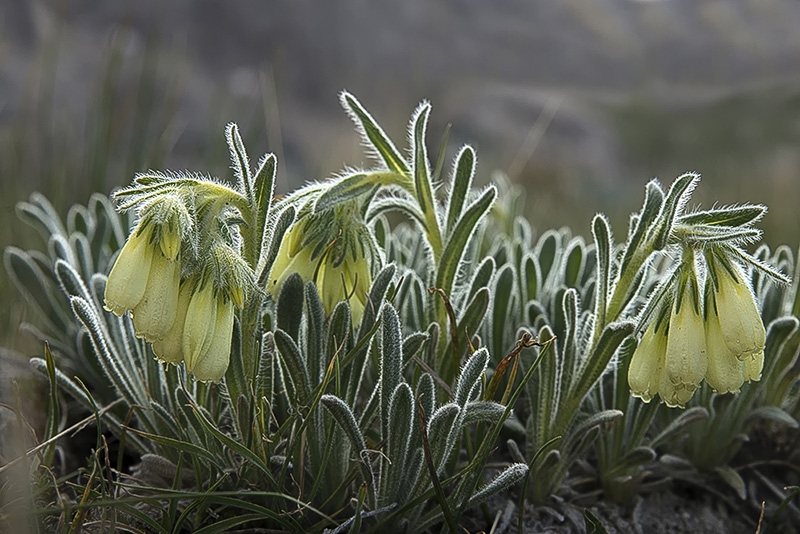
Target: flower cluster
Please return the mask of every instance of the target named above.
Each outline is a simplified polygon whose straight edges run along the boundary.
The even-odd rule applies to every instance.
[[[216,184],[192,183],[189,196],[170,192],[149,196],[139,207],[139,222],[120,252],[108,276],[104,297],[106,309],[121,317],[130,310],[136,336],[152,343],[153,351],[160,361],[177,365],[183,362],[197,380],[216,381],[224,375],[229,363],[234,319],[234,306],[241,308],[244,303],[244,292],[253,277],[240,256],[214,227],[218,226],[212,217],[203,217],[202,244],[188,237],[197,224],[196,213],[212,214],[225,204],[217,201]]]
[[[648,402],[657,394],[670,407],[684,407],[704,378],[716,393],[738,392],[743,383],[760,380],[763,365],[766,334],[752,293],[740,268],[719,251],[710,247],[705,256],[706,272],[704,299],[700,295],[698,278],[691,252],[677,273],[670,307],[657,315],[647,328],[630,361],[628,379],[632,394]]]
[[[320,213],[303,214],[285,235],[271,269],[267,291],[274,296],[278,295],[284,281],[293,273],[298,273],[304,282],[313,281],[316,285],[326,311],[329,315],[338,302],[347,301],[350,306],[353,325],[360,323],[367,301],[368,291],[372,282],[372,264],[378,257],[370,232],[363,223],[354,203],[346,203]]]

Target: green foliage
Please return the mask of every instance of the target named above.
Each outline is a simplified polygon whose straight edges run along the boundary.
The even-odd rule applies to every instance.
[[[306,186],[282,198],[274,198],[276,159],[267,153],[253,169],[236,125],[226,128],[234,188],[195,175],[148,173],[115,196],[121,210],[137,210],[141,218],[164,194],[177,194],[186,205],[183,280],[205,269],[206,232],[224,240],[244,273],[236,278],[217,264],[225,295],[243,294],[233,327],[227,370],[219,382],[195,382],[183,362],[159,363],[150,344],[136,337],[131,315],[116,316],[103,308],[107,275],[132,223],[101,195],[71,209],[64,222],[41,194],[19,204],[18,215],[46,236],[47,252],[6,249],[5,268],[36,314],[27,329],[50,346],[30,363],[50,384],[44,438],[17,463],[29,462],[30,496],[42,524],[75,530],[87,525],[158,532],[222,532],[242,528],[304,532],[457,531],[471,509],[515,487],[536,506],[549,504],[578,466],[589,467],[597,485],[613,499],[626,503],[651,478],[700,476],[711,471],[741,492],[745,485],[732,463],[743,439],[758,423],[796,427],[800,402],[797,373],[799,290],[782,273],[800,274],[789,248],[745,250],[761,234],[754,226],[766,208],[749,205],[684,212],[698,175],[681,175],[666,192],[656,180],[647,184],[642,210],[632,215],[625,240],[617,242],[604,215],[592,219],[590,243],[567,228],[535,234],[518,212],[522,195],[503,182],[475,190],[475,153],[469,146],[457,151],[447,185],[438,188],[444,153],[431,166],[425,141],[431,106],[423,103],[410,118],[407,158],[350,93],[341,98],[377,165]],[[684,412],[632,397],[627,381],[639,334],[652,324],[666,321],[688,269],[713,285],[718,275],[698,258],[707,250],[748,271],[767,329],[763,379],[743,386],[740,395],[717,395],[704,383]],[[69,418],[87,417],[97,425],[97,440],[84,468],[50,477]],[[273,287],[275,264],[291,265],[301,250],[312,259]],[[360,284],[346,278],[354,272],[369,274],[368,290],[353,296]],[[603,525],[587,511],[586,527],[602,533]],[[665,453],[681,456],[684,467],[668,467]],[[126,454],[139,458],[137,467],[126,465]],[[508,449],[497,447],[502,434]]]

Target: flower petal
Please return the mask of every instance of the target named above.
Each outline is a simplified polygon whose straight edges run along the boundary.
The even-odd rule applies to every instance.
[[[229,365],[234,319],[234,307],[232,301],[217,300],[215,322],[213,329],[214,334],[208,350],[198,358],[190,363],[187,359],[187,370],[191,372],[198,381],[219,381],[225,373]]]
[[[180,263],[176,261],[170,261],[158,251],[153,256],[145,292],[141,300],[133,310],[132,315],[136,335],[152,342],[164,336],[171,328],[175,320],[180,282]]]
[[[654,320],[645,332],[631,359],[628,371],[628,381],[632,396],[640,398],[645,402],[649,402],[658,391],[660,379],[663,370],[666,347],[666,338],[661,330],[657,332]]]

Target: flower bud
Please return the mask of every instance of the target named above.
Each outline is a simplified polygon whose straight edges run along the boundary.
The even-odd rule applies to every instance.
[[[665,359],[667,337],[662,329],[656,329],[656,321],[652,321],[643,335],[631,358],[628,373],[628,380],[632,395],[640,398],[645,402],[649,402],[658,392]]]

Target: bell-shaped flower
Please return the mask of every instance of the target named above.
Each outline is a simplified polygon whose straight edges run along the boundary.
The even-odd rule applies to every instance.
[[[720,324],[720,319],[712,304],[709,301],[706,325],[706,344],[708,360],[708,366],[706,374],[706,380],[711,388],[716,392],[720,394],[739,392],[745,378],[745,363],[739,360],[736,356],[728,347],[724,340]]]
[[[196,284],[196,279],[191,277],[181,283],[179,289],[176,307],[176,316],[171,327],[160,339],[153,341],[152,346],[154,353],[161,362],[177,365],[183,362],[183,341],[184,327],[189,306]]]
[[[105,309],[119,316],[136,307],[142,299],[146,290],[151,263],[156,251],[151,243],[154,227],[140,225],[132,233],[121,250],[108,276],[104,295]]]
[[[215,333],[214,329],[217,322],[217,299],[213,285],[209,279],[199,284],[199,286],[192,295],[187,308],[182,340],[182,348],[183,358],[188,369],[192,369],[197,362],[204,358],[212,344]]]
[[[664,371],[659,389],[660,396],[668,406],[683,406],[691,397],[705,376],[708,366],[705,337],[705,327],[702,314],[700,309],[696,279],[693,272],[683,284],[679,284],[679,293],[674,300],[667,337]]]
[[[234,306],[231,300],[218,295],[216,301],[214,323],[212,328],[213,336],[207,349],[191,356],[186,358],[186,369],[194,375],[195,379],[202,381],[219,381],[225,373],[229,365],[234,321]]]
[[[179,261],[171,261],[157,250],[152,256],[145,292],[138,304],[132,309],[132,317],[136,335],[152,342],[164,336],[172,327],[176,316],[180,281],[181,267]]]
[[[649,402],[658,393],[665,360],[667,339],[665,328],[656,328],[657,321],[653,320],[650,324],[643,335],[631,358],[628,371],[628,381],[632,396],[640,398],[645,402]]]
[[[327,314],[331,313],[338,302],[346,300],[350,303],[353,325],[358,324],[362,318],[372,280],[372,261],[375,257],[369,242],[368,231],[353,210],[342,209],[340,214],[335,208],[326,213],[306,215],[295,223],[286,233],[273,263],[266,290],[276,298],[284,282],[291,274],[298,273],[304,282],[313,281],[316,285]],[[348,220],[339,220],[345,216]]]
[[[714,296],[719,314],[719,323],[724,342],[730,351],[740,360],[752,359],[764,350],[766,339],[766,332],[755,302],[754,296],[745,282],[741,273],[738,268],[732,265],[727,269],[721,266],[717,260],[718,266],[715,270],[717,283],[716,292]]]

